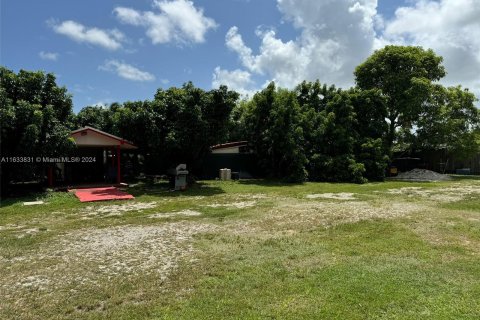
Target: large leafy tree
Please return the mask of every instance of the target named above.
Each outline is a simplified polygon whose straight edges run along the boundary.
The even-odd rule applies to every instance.
[[[355,130],[357,137],[354,149],[355,151],[356,160],[364,165],[365,169],[364,177],[370,180],[384,180],[386,167],[389,160],[388,151],[384,143],[387,134],[388,126],[384,119],[387,117],[387,111],[385,99],[380,90],[376,89],[366,90],[350,89],[348,93],[356,115]]]
[[[364,90],[354,89],[346,91],[330,86],[322,85],[318,82],[304,82],[297,86],[295,90],[298,102],[301,108],[304,137],[304,149],[308,161],[307,168],[309,179],[315,181],[346,181],[362,182],[366,179],[383,180],[386,160],[383,140],[386,130],[384,99],[377,90]]]
[[[459,86],[446,88],[437,84],[432,90],[432,94],[426,104],[424,109],[416,123],[417,129],[409,134],[410,142],[414,149],[419,150],[437,150],[442,149],[446,151],[446,154],[455,154],[455,158],[467,158],[479,152],[479,147],[478,135],[480,127],[480,111],[475,106],[476,97],[466,89],[463,89]]]
[[[46,74],[42,72],[33,72],[21,70],[17,73],[0,66],[0,118],[1,134],[0,147],[2,156],[29,156],[33,157],[42,156],[63,156],[74,147],[74,143],[69,137],[72,115],[72,99],[66,88],[57,86],[54,74]],[[42,178],[42,165],[2,163],[2,184],[4,188],[11,178],[23,179]]]
[[[347,91],[340,91],[329,100],[321,113],[324,119],[321,129],[321,134],[314,148],[315,151],[310,160],[310,175],[314,180],[329,181],[341,181],[364,182],[365,180],[363,176],[365,169],[364,165],[356,161],[355,154],[355,146],[358,139],[358,133],[355,131],[357,122],[355,111],[352,104],[350,96]]]
[[[389,123],[386,145],[390,151],[396,138],[396,129],[410,129],[421,113],[425,104],[431,93],[432,84],[445,76],[445,70],[442,64],[442,57],[438,56],[431,50],[425,50],[421,47],[403,46],[388,46],[376,51],[363,63],[355,69],[356,82],[359,88],[364,90],[379,89],[386,101],[387,111],[386,117]]]
[[[153,106],[157,119],[158,129],[154,136],[155,141],[153,144],[161,154],[155,155],[166,167],[175,165],[179,163],[187,163],[193,172],[201,174],[203,158],[210,152],[210,145],[225,142],[228,137],[228,127],[230,115],[239,97],[238,93],[231,91],[225,86],[209,91],[205,91],[195,86],[190,82],[185,84],[180,88],[171,88],[167,90],[158,89],[153,102]],[[155,152],[153,147],[151,152]]]
[[[306,177],[306,173],[305,166],[307,161],[303,147],[303,129],[301,125],[301,115],[299,106],[294,92],[284,89],[277,89],[273,81],[263,90],[254,95],[247,108],[245,116],[245,126],[248,134],[248,138],[254,149],[258,157],[260,166],[267,176],[273,178],[279,178],[290,182],[303,181]]]

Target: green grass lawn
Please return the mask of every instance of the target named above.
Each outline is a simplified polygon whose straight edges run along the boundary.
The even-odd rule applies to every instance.
[[[169,192],[164,184],[132,186],[129,190],[137,198],[132,201],[116,201],[96,203],[81,203],[70,193],[46,193],[27,198],[2,200],[0,211],[0,319],[480,319],[480,179],[456,179],[447,182],[415,183],[393,181],[360,185],[319,183],[291,184],[258,180],[233,182],[203,181],[183,193]],[[44,205],[23,206],[23,201],[44,200]]]

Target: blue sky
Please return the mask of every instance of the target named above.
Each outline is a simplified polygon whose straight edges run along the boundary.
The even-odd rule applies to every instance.
[[[75,112],[88,105],[136,100],[151,99],[158,87],[180,86],[187,81],[208,90],[223,83],[245,94],[251,94],[272,80],[285,87],[292,87],[303,79],[319,81],[344,87],[353,85],[352,69],[375,50],[387,44],[420,45],[431,48],[444,57],[448,75],[444,82],[449,85],[458,84],[468,87],[479,96],[480,90],[480,0],[410,0],[406,1],[380,0],[228,0],[221,1],[203,0],[132,0],[104,1],[84,0],[80,1],[46,0],[40,1],[6,0],[1,2],[1,64],[11,69],[42,70],[55,73],[59,84],[65,85],[73,96]]]

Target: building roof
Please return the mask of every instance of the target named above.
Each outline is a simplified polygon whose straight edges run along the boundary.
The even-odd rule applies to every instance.
[[[76,145],[80,147],[111,147],[120,146],[120,149],[138,149],[133,143],[122,138],[105,132],[95,128],[89,126],[85,126],[85,127],[72,131],[70,135],[75,141]]]
[[[210,147],[211,150],[225,149],[228,148],[239,147],[246,146],[248,143],[248,141],[239,141],[235,142],[231,142],[220,144],[215,145]]]

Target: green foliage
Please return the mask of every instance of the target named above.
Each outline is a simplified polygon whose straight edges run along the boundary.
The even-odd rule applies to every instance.
[[[462,89],[460,86],[447,88],[440,86],[435,86],[432,90],[432,94],[418,120],[416,123],[418,129],[408,137],[416,150],[446,149],[448,153],[455,154],[457,159],[467,158],[479,152],[480,148],[478,138],[478,134],[480,127],[480,111],[473,105],[476,100],[474,95],[466,89]]]
[[[284,89],[276,89],[275,84],[272,82],[263,90],[254,95],[247,108],[245,118],[245,125],[250,143],[251,143],[258,157],[260,166],[264,171],[268,177],[284,179],[290,182],[303,181],[306,177],[305,165],[307,160],[303,148],[303,130],[301,124],[301,118],[300,109],[294,93]]]
[[[432,50],[425,50],[420,47],[388,46],[377,51],[355,70],[356,81],[359,88],[356,108],[359,124],[358,129],[361,137],[372,137],[371,141],[363,139],[358,146],[359,159],[365,164],[369,175],[378,176],[375,172],[379,172],[384,167],[379,144],[376,139],[382,138],[385,142],[385,152],[390,155],[395,151],[404,151],[446,150],[446,154],[454,154],[456,158],[467,158],[479,152],[478,136],[480,119],[478,110],[474,105],[476,98],[472,93],[459,87],[446,88],[434,82],[445,76],[445,70],[442,64],[442,57],[437,56]],[[369,98],[361,97],[366,94],[373,95]],[[388,119],[388,123],[384,124],[382,118]],[[369,89],[377,92],[367,93]],[[384,136],[379,133],[386,132]],[[388,128],[385,132],[385,124]]]
[[[385,173],[389,159],[385,152],[382,139],[364,138],[359,141],[359,148],[357,152],[357,160],[364,165],[365,171],[365,176],[368,180],[379,181],[383,181],[385,177]]]
[[[69,138],[69,128],[72,115],[72,102],[71,97],[67,92],[66,88],[56,86],[55,75],[42,72],[33,72],[21,70],[17,73],[0,66],[0,117],[1,135],[0,146],[3,156],[27,156],[31,157],[44,156],[63,156],[73,148],[74,144]],[[42,176],[43,165],[39,164],[17,164],[3,163],[2,168],[2,183],[4,188],[10,179],[30,179]]]
[[[171,88],[167,90],[158,90],[152,103],[156,121],[151,127],[154,131],[153,142],[150,149],[155,156],[165,168],[181,163],[187,163],[190,169],[201,175],[204,157],[210,152],[209,146],[227,141],[228,133],[228,123],[231,111],[234,107],[239,96],[236,92],[228,90],[225,86],[207,92],[194,86],[191,82],[186,84],[181,88]],[[155,155],[157,149],[159,153]]]
[[[290,181],[302,181],[307,176],[310,181],[346,181],[362,183],[369,179],[380,180],[384,178],[386,163],[382,139],[385,135],[385,106],[383,98],[377,90],[363,91],[354,90],[343,91],[332,86],[321,85],[318,81],[312,83],[303,81],[294,91],[276,89],[274,83],[255,95],[251,101],[241,103],[234,112],[233,121],[249,140],[259,160],[259,164],[268,177],[284,178]],[[363,114],[357,116],[357,110]],[[372,171],[367,173],[367,169]]]
[[[210,145],[231,141],[248,140],[257,157],[259,166],[267,177],[295,181],[348,181],[360,183],[370,180],[383,180],[389,157],[395,148],[405,150],[421,150],[444,149],[458,157],[468,157],[480,151],[480,114],[474,104],[476,97],[466,89],[459,87],[446,88],[435,83],[445,75],[442,59],[432,51],[419,47],[387,46],[372,55],[355,70],[357,88],[343,90],[317,82],[302,82],[294,90],[278,89],[273,82],[249,100],[238,101],[240,95],[224,86],[208,91],[195,87],[190,81],[180,88],[158,89],[153,100],[115,103],[106,108],[89,106],[73,116],[71,98],[65,88],[58,87],[52,74],[20,70],[18,74],[1,67],[0,106],[1,137],[0,144],[3,154],[14,156],[23,155],[47,155],[52,156],[64,154],[74,145],[68,137],[71,127],[91,126],[123,137],[135,143],[144,157],[146,173],[164,173],[167,169],[180,163],[187,163],[190,171],[196,175],[202,175],[205,157],[210,151]],[[17,166],[15,177],[33,177],[41,172],[37,166]],[[2,166],[2,182],[5,176],[7,166]]]
[[[363,163],[358,162],[356,153],[358,141],[360,137],[359,120],[355,111],[355,107],[365,107],[360,98],[361,94],[353,91],[343,91],[334,87],[321,86],[318,81],[314,83],[302,82],[296,89],[296,95],[302,111],[302,124],[305,134],[305,147],[308,161],[307,170],[310,181],[348,181],[362,183],[366,181],[364,175],[366,171]],[[362,115],[361,120],[367,124],[379,111],[370,111]],[[368,125],[364,130],[366,134],[370,134]],[[370,131],[376,132],[379,128],[370,128]]]
[[[356,82],[359,88],[363,90],[377,89],[381,91],[386,103],[389,128],[386,143],[390,151],[396,138],[396,128],[412,128],[412,124],[417,120],[423,109],[424,104],[428,99],[430,95],[431,84],[445,76],[445,68],[441,65],[443,58],[438,56],[431,50],[425,50],[421,47],[401,46],[386,46],[384,49],[378,50],[363,63],[356,68],[355,72]]]
[[[168,169],[181,163],[187,163],[189,170],[194,174],[202,175],[203,158],[209,153],[209,146],[227,141],[230,115],[239,97],[238,93],[229,90],[224,86],[207,92],[195,86],[191,83],[187,83],[180,88],[158,89],[153,100],[126,102],[122,104],[116,103],[107,108],[89,106],[81,110],[75,118],[76,125],[80,127],[88,125],[120,136],[131,141],[139,148],[139,152],[145,156],[145,169],[147,173],[165,173]]]
[[[355,146],[355,153],[357,161],[363,164],[365,168],[365,177],[369,180],[382,181],[385,176],[386,167],[389,160],[388,153],[388,146],[385,145],[385,139],[387,135],[388,126],[385,120],[387,113],[386,102],[379,89],[365,90],[351,89],[349,92],[350,98],[356,114],[356,123],[355,130],[357,134],[357,140]]]
[[[75,127],[79,128],[87,126],[93,127],[101,130],[107,132],[114,132],[114,125],[113,112],[111,108],[106,108],[99,106],[88,106],[80,110],[80,111],[74,118]]]
[[[247,111],[249,107],[249,101],[244,99],[236,104],[232,110],[229,120],[227,133],[228,135],[228,141],[240,141],[245,140],[247,136],[246,131],[247,133],[245,118]]]

